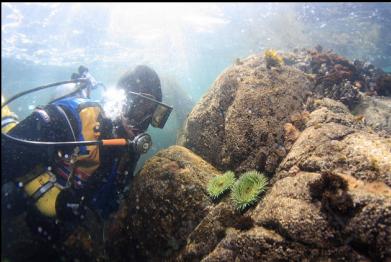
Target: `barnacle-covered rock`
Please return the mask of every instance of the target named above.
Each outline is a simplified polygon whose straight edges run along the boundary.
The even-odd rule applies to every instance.
[[[225,170],[229,169],[239,172],[256,169],[272,174],[285,155],[280,152],[284,152],[284,124],[291,122],[290,116],[302,112],[307,98],[310,94],[311,83],[306,74],[290,66],[282,66],[277,68],[267,69],[262,55],[253,55],[241,61],[241,65],[234,65],[225,70],[216,80],[208,92],[193,109],[188,118],[185,126],[182,139],[178,140],[178,143],[192,150],[217,167]]]
[[[391,187],[391,138],[379,136],[350,113],[345,111],[343,106],[337,108],[334,103],[326,102],[318,102],[323,105],[331,104],[331,107],[321,106],[310,114],[310,118],[305,129],[292,147],[290,151],[279,167],[279,171],[273,179],[277,180],[289,175],[289,170],[295,166],[299,167],[301,171],[341,172],[362,180],[370,182],[380,181]]]
[[[142,169],[134,179],[132,191],[124,204],[127,210],[124,218],[126,229],[119,229],[119,233],[112,236],[121,236],[121,232],[132,239],[131,244],[135,246],[135,251],[130,248],[121,252],[137,252],[137,258],[152,261],[160,261],[171,256],[185,244],[187,236],[193,231],[208,212],[208,208],[212,204],[206,190],[208,181],[214,176],[221,173],[201,158],[185,148],[178,146],[172,146],[164,150],[159,151],[156,155],[147,161]]]
[[[330,174],[322,174],[310,172],[301,172],[292,177],[287,177],[276,182],[269,193],[253,212],[252,216],[255,222],[255,226],[246,231],[227,229],[226,235],[209,255],[201,261],[268,261],[291,260],[297,261],[310,260],[367,261],[371,259],[375,261],[385,260],[391,256],[389,247],[391,243],[391,210],[390,189],[383,186],[383,190],[378,191],[379,186],[371,183],[358,183],[356,179]]]

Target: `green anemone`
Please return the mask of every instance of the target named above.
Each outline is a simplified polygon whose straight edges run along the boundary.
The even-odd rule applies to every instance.
[[[242,211],[253,204],[257,202],[260,194],[265,191],[267,186],[268,180],[264,175],[256,171],[248,171],[241,175],[238,181],[232,186],[231,197],[236,207],[240,211]]]
[[[232,186],[235,182],[235,177],[234,172],[230,171],[226,171],[223,175],[214,177],[210,180],[207,187],[207,191],[209,195],[212,199],[217,199],[224,193],[232,187]]]

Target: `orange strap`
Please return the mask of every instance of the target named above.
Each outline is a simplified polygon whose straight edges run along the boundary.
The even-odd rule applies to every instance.
[[[105,146],[124,146],[128,144],[127,140],[125,139],[110,139],[106,140],[102,140],[102,145]]]

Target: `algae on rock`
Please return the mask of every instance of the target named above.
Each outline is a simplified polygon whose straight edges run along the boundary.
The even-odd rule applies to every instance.
[[[307,98],[310,94],[311,83],[305,73],[289,66],[283,66],[275,70],[270,70],[264,67],[264,58],[259,55],[254,55],[242,60],[242,65],[235,65],[225,70],[216,80],[202,99],[198,102],[189,115],[184,128],[182,138],[177,142],[193,151],[218,168],[225,170],[230,169],[236,172],[242,172],[254,169],[268,173],[273,173],[284,156],[284,131],[283,125],[290,120],[291,115],[302,112]]]

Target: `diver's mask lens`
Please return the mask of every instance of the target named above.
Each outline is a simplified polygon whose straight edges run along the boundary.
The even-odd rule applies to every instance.
[[[144,113],[145,114],[150,113],[152,114],[156,106],[153,96],[152,96],[148,94],[141,94],[138,96],[133,94],[128,97],[128,105],[130,110],[136,110]]]
[[[151,100],[150,100],[143,96],[139,95],[132,94],[128,96],[127,100],[127,104],[125,110],[125,116],[129,121],[131,123],[134,125],[140,124],[146,120],[146,119],[151,117],[156,107],[156,103]]]
[[[173,108],[163,104],[158,104],[158,105],[153,114],[151,123],[153,127],[162,128],[163,128],[165,124],[169,117],[172,110],[172,109]]]
[[[139,123],[143,122],[147,119],[152,118],[151,123],[153,127],[163,128],[172,110],[172,107],[159,102],[151,95],[142,93],[128,92],[128,98],[125,116],[128,118],[131,123]]]

